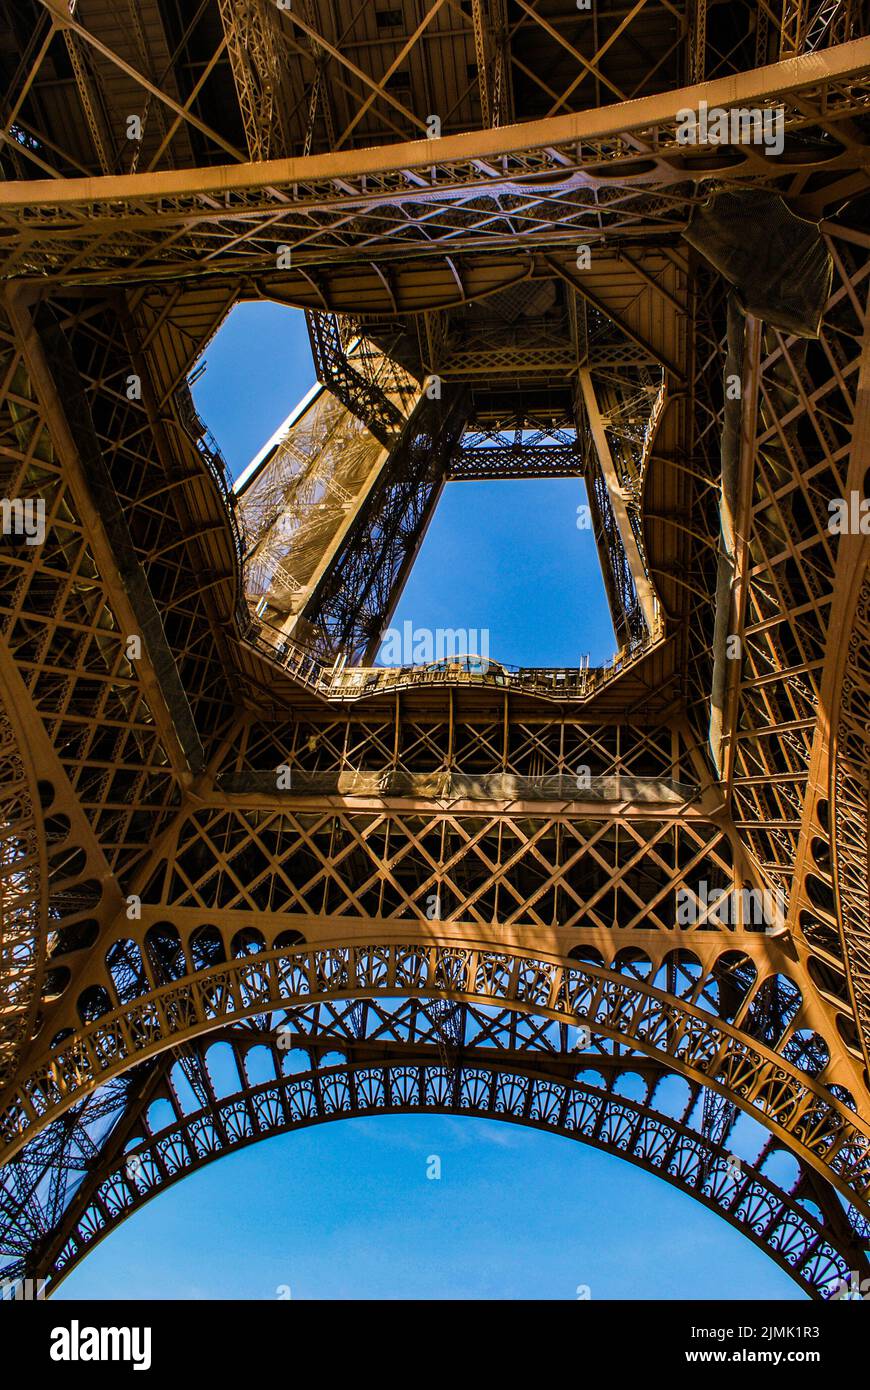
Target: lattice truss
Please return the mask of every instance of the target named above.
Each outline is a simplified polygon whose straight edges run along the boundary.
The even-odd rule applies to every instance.
[[[349,4],[297,6],[279,14],[265,4],[209,5],[187,24],[177,12],[127,25],[117,17],[124,3],[92,0],[89,24],[55,0],[27,0],[9,11],[5,45],[24,54],[18,67],[9,59],[13,95],[3,152],[12,178],[130,169],[149,173],[149,196],[172,198],[154,229],[142,200],[133,242],[128,242],[123,205],[102,205],[100,218],[81,221],[55,204],[48,218],[25,200],[26,219],[8,204],[6,255],[10,273],[33,273],[71,259],[84,278],[115,278],[130,249],[138,274],[173,276],[184,263],[210,257],[223,244],[236,273],[274,270],[276,244],[300,244],[295,281],[307,282],[310,307],[324,307],[317,264],[343,262],[350,300],[341,306],[358,313],[360,284],[351,263],[357,243],[393,259],[446,239],[452,256],[471,246],[553,243],[552,224],[563,222],[562,238],[575,245],[579,226],[599,237],[638,227],[680,228],[693,160],[675,140],[675,106],[664,98],[686,80],[708,79],[710,104],[716,105],[716,82],[796,50],[753,6],[718,7],[705,25],[706,51],[689,65],[686,18],[674,6],[653,0],[626,17],[599,6],[600,48],[576,7],[559,4],[556,25],[537,6],[518,0],[498,43],[508,45],[515,119],[547,121],[547,136],[537,150],[511,151],[500,171],[488,162],[502,151],[498,124],[480,145],[479,79],[460,77],[474,66],[474,39],[491,45],[498,15],[460,0],[432,0],[420,25],[400,5],[399,33],[389,43],[375,12],[360,17]],[[857,135],[849,124],[866,100],[846,75],[861,69],[861,56],[820,69],[803,41],[799,57],[809,58],[807,92],[786,105],[786,123],[801,170],[814,150],[830,171],[853,160]],[[347,151],[348,169],[295,185],[292,199],[267,183],[220,183],[220,208],[211,206],[207,175],[196,193],[184,177],[158,192],[161,173],[261,157],[266,146],[270,155]],[[390,170],[376,150],[381,144],[426,136],[428,115],[439,115],[443,132],[475,131],[455,155],[433,163],[431,147]],[[768,179],[767,158],[750,146],[738,158],[694,150],[702,178]],[[572,113],[615,102],[627,102],[631,127],[584,139]],[[815,43],[836,52],[860,31],[858,6],[845,0]],[[380,298],[396,305],[398,288],[372,267]],[[273,82],[276,45],[295,98]],[[139,141],[126,138],[129,115],[146,116]],[[72,65],[64,34],[89,61]],[[160,107],[168,126],[164,136],[149,115]],[[148,64],[135,45],[147,26]],[[745,93],[723,86],[726,103],[752,91],[748,80]],[[817,7],[788,4],[806,19]],[[447,285],[462,273],[444,266]],[[274,148],[283,126],[284,150]]]
[[[513,477],[575,477],[583,474],[584,461],[573,420],[554,421],[523,414],[510,422],[503,420],[492,422],[470,421],[450,461],[448,480],[468,480],[505,479]]]
[[[263,621],[261,636],[286,655],[290,636],[327,658],[370,661],[446,479],[585,476],[618,646],[630,655],[659,635],[660,621],[641,534],[640,501],[656,435],[674,434],[678,403],[667,422],[666,372],[683,379],[686,345],[678,313],[686,288],[685,268],[676,258],[652,258],[642,280],[633,261],[603,260],[594,274],[595,292],[560,261],[545,261],[541,274],[456,311],[430,315],[380,320],[309,313],[309,325],[321,378],[348,413],[321,395],[261,462],[242,492],[242,512],[258,536],[269,526],[248,568],[247,589]],[[359,497],[352,526],[342,526],[341,507],[349,511]],[[296,571],[290,576],[280,558],[290,546]],[[430,464],[419,477],[414,462],[424,448]],[[352,595],[365,593],[366,612],[353,611]],[[333,569],[329,579],[318,560],[324,555]],[[333,418],[344,422],[344,433],[326,423]],[[458,448],[448,442],[462,428]],[[377,455],[370,437],[385,445]]]
[[[862,536],[831,533],[829,503],[866,491],[867,252],[846,237],[829,240],[835,276],[819,342],[796,340],[755,328],[747,338],[760,383],[752,416],[754,472],[745,485],[743,524],[746,541],[736,598],[743,657],[732,673],[726,771],[731,780],[735,826],[766,873],[789,898],[789,924],[811,947],[810,969],[836,1008],[836,1026],[853,1047],[860,1046],[864,1026],[856,1027],[852,1010],[866,1011],[865,929],[856,925],[867,902],[867,873],[859,858],[866,841],[866,758],[855,763],[855,699],[861,683],[861,586],[867,568]],[[865,783],[865,796],[857,792],[856,767]],[[852,664],[850,679],[843,681],[846,654]]]
[[[302,417],[291,425],[243,496],[242,513],[250,548],[246,557],[246,593],[271,626],[278,627],[300,608],[300,595],[307,598],[308,586],[330,541],[335,537],[382,457],[384,449],[363,423],[329,392],[321,391]]]
[[[303,1006],[216,1032],[208,1043],[173,1051],[109,1084],[72,1113],[61,1140],[57,1121],[13,1168],[14,1180],[4,1195],[4,1216],[14,1216],[19,1233],[16,1269],[26,1270],[32,1245],[40,1244],[45,1275],[52,1287],[127,1216],[177,1180],[242,1146],[326,1120],[367,1115],[445,1112],[505,1120],[572,1137],[635,1163],[691,1193],[750,1237],[812,1294],[848,1275],[848,1260],[829,1236],[832,1215],[810,1169],[777,1153],[765,1129],[746,1116],[707,1104],[713,1093],[668,1073],[638,1052],[620,1059],[614,1047],[598,1037],[583,1056],[565,1025],[528,1022],[518,1030],[506,1015],[469,1005],[457,1006],[451,1038],[433,1000],[366,1001]],[[842,1239],[847,1221],[835,1218]],[[505,1026],[513,1036],[500,1045]]]
[[[248,934],[240,980],[250,1019],[223,1031],[227,1042],[172,1051],[101,1088],[96,1100],[84,1101],[12,1162],[4,1206],[19,1234],[17,1269],[26,1267],[35,1243],[47,1278],[65,1274],[101,1236],[165,1184],[240,1144],[332,1116],[428,1110],[506,1117],[576,1136],[655,1170],[741,1226],[811,1293],[832,1285],[858,1256],[863,1220],[849,1204],[832,1206],[824,1185],[797,1156],[784,1183],[775,1143],[749,1113],[738,1120],[736,1106],[707,1105],[698,1072],[680,1080],[660,1065],[658,1005],[644,1011],[651,1025],[630,1038],[623,1032],[632,988],[652,1002],[651,987],[682,1001],[691,1022],[690,1064],[705,1052],[713,1017],[725,1015],[742,1025],[744,1058],[754,1071],[758,1107],[787,1122],[793,1099],[762,1058],[766,1042],[788,1036],[787,1054],[807,1057],[806,1044],[792,1027],[799,1003],[786,983],[772,976],[757,988],[753,963],[734,952],[709,976],[689,951],[655,966],[633,947],[621,965],[624,985],[613,995],[593,965],[571,968],[563,978],[595,1002],[592,1040],[578,1050],[575,1025],[558,1013],[549,1018],[486,1003],[515,974],[518,1000],[543,1002],[558,977],[534,958],[511,971],[510,953],[472,953],[458,946],[436,954],[400,947],[381,952],[324,951],[312,957],[297,981],[304,997],[274,1015],[256,956],[258,942]],[[373,966],[391,993],[362,1002],[327,995],[348,987],[348,970]],[[801,1109],[805,1132],[820,1136],[835,1120],[819,1097],[811,1109]],[[448,1030],[441,1005],[445,988],[470,990],[474,966],[473,998],[459,1005]],[[114,964],[123,991],[134,995],[142,983],[130,954]],[[211,965],[221,955],[216,934],[201,933],[200,946]],[[850,1172],[850,1135],[847,1121],[836,1164]],[[108,1117],[115,1120],[96,1171],[92,1158]],[[439,998],[421,997],[433,971]],[[172,969],[172,950],[163,951],[164,968]]]
[[[867,537],[828,530],[830,499],[865,494],[870,416],[865,136],[870,46],[855,2],[596,5],[594,23],[569,0],[396,0],[388,5],[151,0],[19,0],[0,4],[0,275],[0,463],[5,499],[45,504],[41,538],[5,523],[0,541],[0,1154],[0,1258],[6,1273],[60,1279],[131,1211],[191,1170],[254,1140],[343,1115],[438,1112],[498,1117],[573,1136],[655,1171],[741,1229],[817,1298],[853,1269],[867,1277],[870,1236]],[[605,682],[565,672],[436,673],[389,687],[367,670],[447,478],[583,476],[620,650]],[[238,496],[188,389],[196,363],[233,304],[265,297],[306,309],[321,387],[270,443]],[[800,338],[757,315],[683,234],[711,199],[773,189],[820,233],[832,278],[817,337]],[[783,150],[679,143],[677,112],[706,102],[783,111]],[[780,893],[773,922],[754,913],[763,892]]]
[[[746,596],[742,627],[746,656],[736,697],[738,708],[734,742],[734,792],[739,825],[764,823],[765,829],[751,832],[758,857],[773,876],[786,883],[795,860],[820,709],[826,646],[836,591],[838,538],[830,529],[829,501],[863,485],[866,462],[852,445],[861,359],[856,350],[865,333],[869,263],[864,249],[841,240],[829,240],[836,275],[825,317],[825,330],[818,342],[789,340],[773,329],[757,341],[760,386],[755,425],[755,477],[749,506]]]

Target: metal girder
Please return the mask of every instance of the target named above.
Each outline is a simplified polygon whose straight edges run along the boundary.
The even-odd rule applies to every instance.
[[[451,456],[467,420],[468,403],[464,393],[453,391],[445,401],[425,396],[418,402],[388,456],[384,460],[345,534],[337,538],[293,629],[315,647],[321,659],[371,664],[420,546],[445,480]]]
[[[289,153],[282,87],[281,59],[277,7],[269,0],[217,0],[244,124],[249,160],[262,161]]]
[[[865,486],[867,237],[856,226],[866,180],[869,47],[849,5],[746,7],[723,23],[723,6],[601,2],[587,28],[571,4],[427,2],[395,24],[397,10],[205,0],[212,25],[178,30],[148,0],[123,49],[59,0],[42,0],[46,20],[10,67],[0,186],[1,270],[75,362],[0,321],[0,447],[10,496],[48,501],[45,543],[0,545],[0,750],[7,768],[0,975],[4,1011],[0,1244],[8,1268],[63,1274],[130,1210],[191,1168],[190,1125],[211,1125],[218,1152],[331,1115],[423,1110],[498,1115],[598,1141],[665,1176],[750,1232],[816,1296],[845,1270],[865,1268],[870,1215],[870,1125],[867,1098],[867,563],[862,537],[833,538],[825,523],[829,499]],[[583,473],[622,652],[600,670],[345,665],[372,659],[446,477]],[[738,414],[722,398],[725,285],[680,237],[699,200],[753,182],[824,225],[835,276],[817,341],[749,323],[736,477],[721,462]],[[230,304],[267,296],[309,309],[322,386],[260,457],[236,498],[184,382]],[[783,108],[784,151],[681,144],[678,112],[707,105]],[[311,1059],[303,1075],[248,1085],[244,1058],[286,1022]],[[129,151],[133,175],[116,175],[123,132],[107,128],[134,95],[167,115],[158,142]],[[166,640],[149,667],[126,660],[120,638],[137,616],[135,575],[143,576]],[[208,1079],[209,1034],[229,1042],[240,1071],[232,1115]],[[76,413],[106,471],[95,502],[66,415]],[[725,1151],[746,1124],[759,1139],[739,1181]],[[784,1193],[765,1169],[776,1148],[797,1162],[799,1181]],[[656,1101],[661,1080],[686,1086],[686,1108],[675,1120]],[[755,919],[756,898],[773,886],[789,895],[773,922]],[[147,1124],[150,1098],[170,1099],[176,1121],[155,1134]],[[722,637],[741,636],[745,658],[723,681]],[[752,72],[737,70],[770,45],[790,57]],[[720,725],[721,771],[707,754],[711,702]],[[648,1084],[640,1102],[616,1093],[628,1070]],[[579,1062],[567,1039],[588,1025],[594,1045]],[[429,110],[443,117],[441,137],[419,141]],[[144,387],[140,402],[124,395],[130,366]],[[320,1065],[340,1045],[346,1066]],[[730,904],[723,921],[705,888]],[[196,1104],[178,1103],[182,1075]]]
[[[121,71],[146,93],[172,110],[178,118],[186,121],[213,141],[218,148],[235,159],[242,160],[245,155],[217,132],[200,119],[195,113],[178,102],[171,94],[157,85],[144,73],[138,70],[77,20],[71,11],[68,0],[38,0],[51,16],[54,27],[66,35],[70,34]]]
[[[38,1060],[9,1095],[0,1122],[6,1161],[23,1148],[38,1104],[43,1127],[103,1081],[171,1046],[191,1041],[217,1025],[353,993],[372,1000],[391,996],[398,989],[419,998],[442,997],[469,1003],[496,1004],[526,1017],[544,1017],[571,1026],[588,1023],[598,1036],[630,1047],[727,1096],[784,1142],[865,1216],[870,1209],[870,1136],[865,1121],[802,1072],[763,1042],[719,1019],[712,1021],[702,1008],[594,966],[507,946],[502,937],[491,947],[458,936],[442,946],[415,942],[413,932],[383,932],[373,940],[369,929],[352,944],[284,949],[233,960],[191,976],[179,975],[177,949],[173,946],[172,983],[149,989],[132,1002],[104,1016],[78,1037]],[[117,1052],[110,1062],[104,1049],[110,1037]],[[140,1028],[146,1013],[154,1022],[150,1031]],[[679,1058],[668,1047],[679,1038]],[[629,1015],[636,1020],[630,1031],[626,1025]]]
[[[724,184],[771,178],[771,162],[755,145],[742,146],[737,164],[727,150],[700,149],[702,168],[693,174],[693,161],[676,137],[677,113],[704,100],[711,106],[783,106],[785,132],[835,132],[843,152],[824,158],[824,170],[862,168],[866,160],[854,133],[853,120],[869,103],[862,76],[870,65],[870,39],[858,39],[821,54],[802,54],[783,63],[675,92],[513,127],[384,147],[213,168],[87,179],[8,181],[0,185],[0,224],[8,250],[0,266],[3,275],[37,275],[83,283],[231,273],[274,273],[278,244],[297,246],[294,264],[303,269],[325,259],[333,265],[357,257],[360,243],[382,261],[428,253],[445,236],[454,255],[471,237],[482,238],[490,251],[513,244],[521,231],[528,247],[578,241],[578,226],[592,240],[683,228],[695,182]],[[504,195],[513,198],[508,227],[496,201],[485,210],[468,201]],[[794,167],[786,156],[776,165],[779,176],[808,172],[803,153]],[[428,229],[425,244],[418,238],[421,217]]]
[[[710,708],[710,749],[719,777],[730,785],[735,741],[727,735],[733,728],[736,695],[739,683],[739,662],[729,655],[735,640],[741,645],[742,595],[749,560],[747,528],[754,462],[751,445],[755,435],[761,326],[756,320],[745,324],[732,295],[728,304],[728,357],[723,365],[725,380],[733,385],[723,410],[722,458],[720,500],[721,525],[716,600],[716,616],[713,640],[714,656]],[[739,382],[739,395],[734,395],[733,382]]]
[[[609,501],[615,520],[639,605],[649,632],[656,631],[658,624],[657,601],[628,511],[624,492],[615,468],[596,395],[596,390],[591,371],[586,368],[579,368],[579,379],[583,399],[595,445],[599,467],[606,484]]]
[[[24,347],[28,368],[49,416],[56,445],[71,480],[71,489],[90,529],[101,570],[109,582],[114,606],[128,636],[140,638],[139,671],[156,723],[180,780],[191,782],[195,771],[201,769],[202,749],[154,601],[133,551],[121,508],[101,458],[80,380],[63,334],[55,325],[46,325],[39,335],[26,310],[12,300],[8,310]]]
[[[0,765],[3,771],[2,833],[0,837],[0,907],[3,929],[0,939],[0,1079],[7,1080],[16,1070],[21,1048],[32,1030],[44,971],[48,912],[48,848],[37,784],[30,760],[23,757],[24,737],[17,708],[22,709],[20,678],[9,672],[9,660],[5,645],[0,645]]]
[[[454,453],[449,468],[448,481],[548,477],[577,477],[583,475],[584,461],[578,444],[533,446],[507,443],[499,447],[461,447]]]
[[[690,81],[696,83],[704,81],[706,73],[707,23],[708,0],[693,0],[689,53]]]
[[[497,127],[509,124],[512,105],[510,90],[510,74],[507,59],[507,17],[505,0],[472,0],[472,18],[482,123],[484,127]]]
[[[113,159],[109,155],[105,115],[100,97],[100,91],[92,70],[88,71],[86,51],[78,34],[67,28],[64,32],[64,39],[78,90],[102,173],[107,174],[112,172]]]
[[[756,1240],[812,1297],[820,1298],[853,1268],[864,1272],[867,1260],[847,1219],[822,1225],[800,1204],[798,1184],[788,1192],[765,1175],[766,1144],[738,1159],[724,1147],[721,1123],[713,1135],[693,1124],[697,1093],[688,1090],[684,1112],[675,1118],[656,1108],[665,1074],[644,1066],[645,1094],[641,1102],[617,1094],[619,1072],[601,1050],[593,1060],[606,1079],[586,1078],[581,1068],[584,1054],[572,1051],[570,1035],[562,1054],[522,1037],[495,1069],[487,1049],[465,1048],[460,1071],[433,1054],[441,1026],[432,1003],[407,1020],[408,1030],[418,1034],[412,1062],[405,1043],[380,1040],[377,1060],[366,1058],[367,1036],[376,1025],[385,1035],[390,1016],[370,1003],[348,1002],[333,1018],[314,1009],[294,1011],[283,1057],[274,1046],[274,1036],[255,1028],[223,1032],[215,1040],[231,1044],[239,1085],[220,1099],[213,1097],[198,1110],[182,1102],[172,1080],[182,1069],[200,1079],[199,1093],[208,1096],[208,1046],[168,1055],[131,1094],[96,1165],[90,1165],[64,1212],[39,1212],[29,1231],[21,1220],[27,1188],[0,1206],[0,1249],[18,1258],[17,1273],[37,1272],[54,1290],[93,1248],[141,1205],[203,1165],[246,1145],[326,1119],[385,1113],[452,1113],[506,1119],[574,1137],[663,1175],[680,1189],[698,1198]],[[247,1051],[257,1046],[270,1048],[275,1077],[252,1086],[244,1070]],[[168,1099],[178,1116],[158,1130],[147,1121],[147,1106],[155,1096]],[[64,1153],[45,1155],[76,1173],[77,1150],[88,1114],[87,1108]],[[322,1052],[339,1047],[349,1055],[343,1067],[322,1065]],[[826,1216],[834,1214],[823,1183],[812,1192]],[[216,1142],[203,1150],[193,1136],[206,1124]],[[287,1072],[287,1053],[305,1061],[305,1070]],[[10,1215],[14,1210],[21,1235],[13,1241]],[[703,1113],[714,1092],[704,1090]],[[362,1030],[351,1021],[361,1016]]]
[[[385,446],[392,442],[404,423],[404,414],[368,367],[369,356],[361,353],[356,366],[347,352],[348,331],[335,314],[308,312],[306,318],[317,377],[348,409],[352,411]]]
[[[868,725],[865,713],[870,615],[870,543],[866,534],[852,531],[840,537],[830,624],[831,633],[821,693],[821,710],[814,740],[800,838],[795,859],[795,889],[790,911],[798,922],[802,913],[835,910],[860,1044],[870,1069],[870,872],[868,854]],[[864,495],[870,451],[870,314],[866,320],[858,365],[851,452],[845,490],[846,498]],[[826,807],[832,808],[830,858],[822,850],[817,832]],[[823,875],[830,883],[830,898],[819,885]]]

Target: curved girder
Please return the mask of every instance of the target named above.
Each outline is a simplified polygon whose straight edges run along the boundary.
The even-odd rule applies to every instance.
[[[293,269],[309,277],[324,263],[356,272],[362,246],[381,261],[430,253],[436,227],[453,254],[482,245],[497,251],[515,244],[516,232],[508,225],[500,233],[488,224],[500,216],[498,198],[511,198],[513,216],[523,216],[527,245],[576,244],[578,216],[595,218],[583,224],[596,239],[650,229],[680,231],[701,186],[771,179],[770,159],[751,144],[742,143],[737,154],[702,148],[696,159],[678,137],[678,113],[706,99],[710,106],[784,107],[784,130],[797,141],[777,162],[775,175],[803,184],[809,169],[800,137],[809,129],[824,139],[834,126],[839,144],[823,151],[819,167],[852,175],[862,158],[851,128],[867,102],[860,76],[867,67],[870,40],[862,38],[830,48],[823,66],[813,53],[697,86],[513,127],[285,159],[113,176],[7,180],[0,188],[0,224],[4,229],[2,275],[84,284],[204,277],[227,270],[235,274],[268,274],[276,268],[276,246],[302,244]],[[415,224],[429,214],[430,236],[422,246]],[[354,300],[333,306],[352,311]]]
[[[761,1151],[747,1159],[693,1127],[691,1119],[704,1109],[704,1087],[686,1087],[675,1116],[662,1110],[658,1095],[667,1074],[657,1069],[644,1077],[642,1100],[617,1093],[627,1068],[586,1077],[558,1069],[548,1058],[505,1057],[489,1048],[472,1049],[451,1061],[430,1048],[413,1056],[392,1044],[377,1061],[348,1060],[336,1065],[312,1064],[311,1035],[296,1033],[292,1039],[307,1055],[302,1071],[292,1066],[299,1050],[276,1052],[273,1034],[265,1035],[273,1058],[274,1076],[253,1085],[246,1076],[247,1051],[263,1046],[257,1032],[247,1032],[240,1041],[238,1027],[221,1036],[233,1045],[239,1085],[228,1094],[216,1095],[209,1074],[208,1049],[191,1049],[176,1063],[203,1104],[186,1108],[167,1068],[132,1125],[125,1126],[121,1140],[81,1186],[50,1243],[33,1252],[23,1270],[55,1289],[92,1249],[130,1215],[176,1182],[219,1158],[276,1135],[338,1119],[387,1114],[454,1114],[521,1124],[579,1140],[658,1175],[721,1216],[760,1247],[812,1297],[821,1297],[864,1258],[843,1217],[837,1234],[802,1171],[788,1192],[763,1171],[776,1148],[762,1131]],[[170,1123],[155,1126],[149,1119],[154,1101],[168,1098],[176,1114]]]
[[[788,902],[786,929],[809,949],[808,972],[824,989],[834,1025],[854,1056],[866,1045],[867,1007],[858,1003],[867,964],[859,964],[867,919],[866,662],[859,590],[867,566],[868,540],[858,532],[841,534],[830,516],[834,500],[865,492],[870,393],[870,335],[867,316],[868,246],[850,242],[849,213],[838,224],[826,223],[824,242],[834,272],[817,345],[803,344],[753,318],[745,330],[747,376],[753,390],[743,396],[743,445],[739,460],[738,570],[730,631],[742,645],[743,661],[730,663],[726,757],[723,775],[734,825],[748,852]]]
[[[845,669],[837,730],[836,755],[831,764],[831,802],[834,808],[833,867],[843,926],[844,951],[849,964],[857,1020],[865,1056],[870,1058],[870,895],[868,891],[868,701],[867,689],[870,642],[870,572],[864,570],[858,595],[854,622],[846,648]]]
[[[28,1139],[101,1083],[141,1061],[245,1017],[328,999],[392,997],[450,999],[461,1003],[498,1005],[512,1014],[589,1028],[592,1034],[637,1051],[708,1087],[757,1118],[801,1160],[814,1168],[865,1216],[870,1214],[870,1127],[828,1090],[753,1037],[692,1004],[617,972],[545,953],[457,938],[446,943],[405,939],[277,949],[222,962],[146,992],[61,1040],[19,1081],[0,1115],[5,1161],[24,1147]]]
[[[7,1081],[14,1072],[21,1047],[32,1032],[44,968],[48,910],[48,839],[30,759],[22,751],[26,745],[0,670],[0,1080]]]

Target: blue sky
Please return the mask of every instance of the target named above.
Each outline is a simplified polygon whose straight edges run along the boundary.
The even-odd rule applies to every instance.
[[[56,1297],[225,1298],[274,1299],[285,1284],[296,1298],[577,1298],[577,1285],[589,1285],[593,1298],[801,1298],[799,1290],[783,1272],[725,1222],[660,1179],[571,1140],[503,1124],[454,1117],[414,1116],[341,1121],[270,1140],[220,1161],[174,1187],[128,1220],[71,1275]],[[539,483],[451,484],[446,488],[393,623],[490,629],[490,655],[516,664],[575,664],[588,651],[594,664],[613,655],[613,637],[591,534],[575,527],[582,484],[563,480]],[[302,315],[269,303],[238,307],[206,353],[207,370],[194,389],[198,409],[216,436],[236,476],[315,380]],[[441,1181],[426,1179],[427,1158],[441,1156]]]
[[[417,627],[488,630],[490,656],[517,665],[577,665],[586,654],[594,665],[611,659],[615,642],[591,530],[577,529],[577,507],[587,500],[583,482],[563,479],[538,482],[451,483],[446,486],[391,623],[400,630],[407,619]],[[197,408],[217,438],[233,476],[237,477],[316,380],[303,315],[270,302],[237,306],[205,353],[206,370],[193,387]]]
[[[577,666],[587,653],[593,665],[606,662],[614,655],[615,641],[592,532],[577,528],[577,506],[587,499],[583,482],[569,478],[537,481],[457,482],[446,485],[390,625],[401,632],[406,619],[417,628],[456,628],[488,631],[488,651],[479,653],[510,664],[534,666]]]
[[[784,1273],[726,1223],[661,1180],[571,1140],[501,1123],[455,1117],[395,1116],[340,1121],[277,1137],[217,1162],[169,1190],[129,1219],[73,1272],[56,1297],[207,1298],[277,1299],[279,1286],[289,1286],[292,1299],[533,1298],[576,1300],[578,1285],[589,1285],[592,1299],[800,1298],[800,1291]],[[426,1179],[427,1159],[435,1153],[441,1158],[441,1180]]]

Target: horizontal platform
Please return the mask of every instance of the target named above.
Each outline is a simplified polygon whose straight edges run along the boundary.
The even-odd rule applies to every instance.
[[[525,444],[518,448],[464,448],[457,451],[451,461],[447,476],[448,481],[581,477],[585,468],[579,447],[563,446],[548,446],[534,447]]]
[[[698,788],[669,779],[623,775],[596,777],[563,774],[523,777],[508,773],[473,776],[446,771],[416,774],[401,771],[329,772],[294,772],[286,791],[294,796],[306,795],[379,796],[429,798],[440,800],[521,801],[589,801],[669,804],[682,805],[699,794]],[[276,792],[276,771],[226,773],[216,780],[220,791],[241,794],[261,792],[272,794]]]

